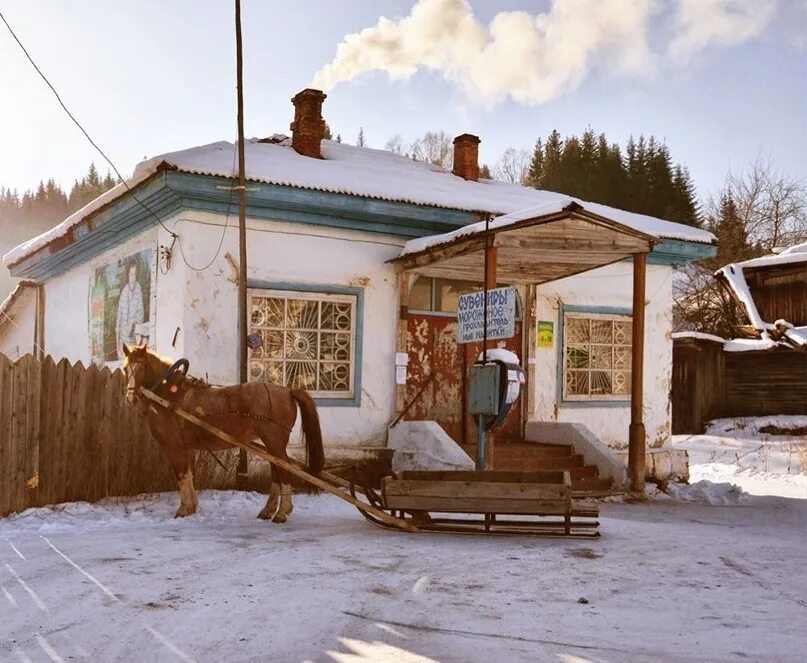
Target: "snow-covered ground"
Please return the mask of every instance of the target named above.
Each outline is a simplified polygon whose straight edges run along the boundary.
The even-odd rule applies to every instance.
[[[688,450],[690,466],[690,482],[696,482],[703,480],[718,483],[727,482],[735,484],[751,495],[771,495],[807,499],[807,416],[792,416],[779,415],[764,417],[720,419],[713,421],[704,435],[681,435],[673,437],[673,447]],[[783,431],[795,431],[801,434],[784,435],[761,432],[771,427]]]
[[[603,504],[599,541],[393,533],[373,528],[350,507],[331,496],[296,497],[293,518],[283,526],[254,519],[265,498],[255,493],[203,492],[198,515],[175,521],[176,494],[91,505],[79,504],[32,510],[0,522],[0,661],[252,661],[361,663],[544,661],[567,663],[722,661],[804,661],[807,650],[807,500],[742,496],[721,507],[667,499],[637,504]],[[698,488],[683,491],[692,500]]]

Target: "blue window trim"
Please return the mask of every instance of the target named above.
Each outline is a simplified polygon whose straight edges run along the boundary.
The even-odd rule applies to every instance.
[[[564,323],[565,313],[580,313],[618,315],[627,315],[632,316],[632,309],[621,307],[568,305],[561,303],[559,307],[557,372],[557,400],[559,407],[568,408],[630,408],[631,400],[629,396],[626,400],[564,400]]]
[[[318,406],[331,407],[361,407],[361,392],[363,341],[364,298],[364,288],[360,287],[323,284],[247,279],[247,288],[297,292],[352,295],[356,297],[356,330],[354,360],[353,391],[353,398],[314,398],[315,402]],[[242,331],[239,335],[239,339],[244,339],[246,335]]]

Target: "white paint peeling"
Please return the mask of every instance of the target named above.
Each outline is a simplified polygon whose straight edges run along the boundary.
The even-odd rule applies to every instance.
[[[584,424],[604,442],[613,447],[619,448],[627,445],[630,405],[627,400],[622,406],[572,405],[563,406],[558,391],[558,344],[562,343],[559,321],[559,301],[568,306],[632,308],[632,265],[626,261],[537,287],[536,320],[554,321],[555,336],[553,348],[535,348],[535,377],[533,413],[530,418],[539,421],[557,421]],[[649,444],[669,443],[670,430],[669,395],[671,375],[672,347],[671,334],[672,268],[659,265],[648,265],[646,287],[645,393],[644,407],[645,423]]]

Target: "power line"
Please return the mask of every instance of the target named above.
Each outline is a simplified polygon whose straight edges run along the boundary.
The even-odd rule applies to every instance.
[[[0,18],[29,61],[36,71],[53,93],[62,108],[68,116],[84,135],[89,142],[98,152],[110,166],[133,199],[140,205],[173,237],[178,237],[178,235],[169,229],[155,213],[144,203],[137,197],[124,179],[115,165],[93,139],[66,106],[57,91],[48,79],[40,69],[18,37],[2,13],[0,11]]]
[[[206,270],[213,264],[220,254],[223,244],[228,226],[230,215],[230,211],[232,203],[232,195],[235,188],[231,186],[229,192],[226,217],[217,249],[215,253],[208,263],[203,268],[196,268],[188,262],[183,250],[181,238],[178,239],[180,254],[186,266],[194,271],[201,272]],[[234,142],[233,149],[232,175],[230,179],[235,183],[235,176],[237,149],[236,144],[238,143]]]

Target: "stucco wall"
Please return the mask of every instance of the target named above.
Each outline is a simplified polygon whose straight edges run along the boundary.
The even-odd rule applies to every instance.
[[[157,250],[157,230],[150,230],[105,252],[91,260],[45,282],[45,312],[44,351],[58,360],[66,356],[71,362],[80,361],[87,366],[91,361],[90,336],[89,329],[91,280],[96,268],[125,257],[146,248]],[[168,353],[170,339],[165,333],[159,338],[153,333],[150,338],[150,345],[156,345],[158,351]],[[158,270],[152,268],[152,293],[159,290]],[[145,303],[146,310],[152,309],[152,321],[159,316],[153,300]],[[181,303],[174,300],[172,306],[181,309]],[[114,366],[116,360],[114,356],[109,358]],[[169,295],[164,289],[163,296]]]
[[[353,446],[384,445],[388,424],[394,413],[394,365],[397,312],[397,278],[387,260],[397,255],[404,240],[390,236],[291,223],[249,219],[248,224],[249,280],[266,282],[360,287],[364,294],[360,406],[322,406],[321,415],[327,444]],[[165,223],[181,234],[181,243],[174,244],[170,268],[163,262],[153,268],[152,346],[163,355],[189,358],[192,372],[218,385],[237,382],[237,223],[231,215],[222,241],[223,216],[201,212],[182,212]],[[603,441],[617,448],[627,443],[629,403],[612,406],[569,405],[559,402],[558,383],[559,305],[631,308],[632,266],[621,263],[537,288],[536,320],[553,320],[556,333],[554,347],[534,349],[535,386],[529,419],[583,423]],[[168,232],[155,228],[45,283],[45,350],[49,355],[90,362],[88,323],[90,280],[96,267],[145,248],[172,245]],[[671,365],[671,268],[649,265],[646,291],[648,296],[645,378],[645,415],[649,444],[667,443],[670,429],[669,392]]]
[[[562,403],[558,393],[559,347],[562,342],[559,325],[559,312],[561,304],[568,306],[632,308],[632,265],[626,261],[537,287],[536,319],[554,322],[555,336],[553,348],[535,348],[535,397],[532,418],[541,421],[555,421],[583,423],[608,445],[617,448],[627,445],[630,416],[629,403],[604,406]],[[668,444],[670,436],[670,403],[669,398],[672,363],[671,318],[672,292],[672,268],[650,264],[647,269],[646,296],[646,330],[644,379],[645,387],[644,413],[648,444],[652,446]]]
[[[11,318],[10,322],[0,313],[0,353],[14,360],[27,354],[34,354],[36,303],[36,291],[32,288],[24,288],[6,313]]]
[[[353,446],[385,445],[387,425],[394,414],[394,362],[397,313],[396,279],[393,268],[384,262],[398,254],[403,243],[402,239],[373,234],[280,222],[248,219],[248,279],[265,282],[360,287],[364,292],[363,341],[360,406],[320,406],[320,413],[326,444]],[[206,374],[212,383],[230,384],[237,380],[238,349],[237,344],[237,220],[230,218],[221,250],[209,269],[199,273],[186,267],[183,321],[181,327],[182,349],[197,374]],[[181,235],[185,259],[195,267],[203,267],[212,259],[222,238],[222,217],[207,213],[184,213],[176,228]],[[163,311],[159,309],[160,324],[166,324]]]

